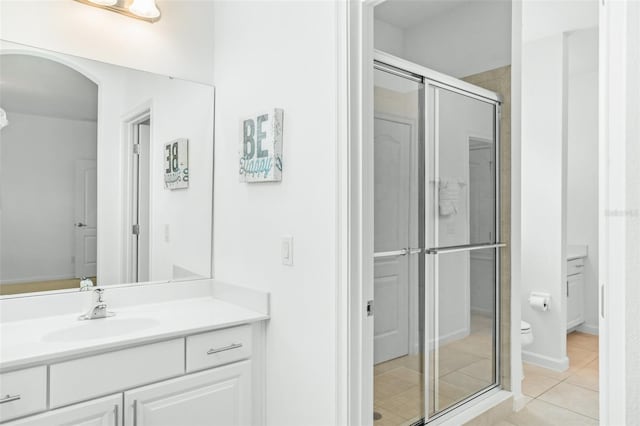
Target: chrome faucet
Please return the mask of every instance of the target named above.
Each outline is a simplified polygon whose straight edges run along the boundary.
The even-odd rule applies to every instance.
[[[104,301],[103,297],[104,289],[99,288],[94,290],[93,294],[94,300],[91,307],[88,312],[78,318],[81,320],[89,320],[105,318],[116,314],[107,311],[107,305]]]

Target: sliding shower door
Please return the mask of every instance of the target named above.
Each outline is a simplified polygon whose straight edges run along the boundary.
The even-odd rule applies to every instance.
[[[497,385],[497,304],[499,244],[497,173],[497,102],[437,83],[429,83],[427,90],[427,140],[425,185],[427,204],[425,213],[426,265],[426,324],[429,348],[426,363],[428,389],[426,407],[429,417],[433,417]]]
[[[473,86],[460,84],[463,88],[453,86],[458,80],[452,79],[446,84],[381,63],[376,63],[374,98],[374,231],[374,398],[374,416],[388,424],[427,423],[482,393],[498,386],[497,334],[498,262],[501,246],[499,237],[497,157],[498,147],[498,101],[472,92]]]
[[[424,195],[422,190],[424,147],[424,85],[421,78],[406,74],[376,69],[375,73],[374,144],[374,250],[374,359],[375,367],[374,386],[375,400],[374,409],[376,417],[384,419],[385,424],[418,421],[424,417],[424,365],[423,346],[424,279],[420,272],[424,267],[424,257],[417,248],[422,246],[424,241],[420,232],[420,213],[423,209]]]

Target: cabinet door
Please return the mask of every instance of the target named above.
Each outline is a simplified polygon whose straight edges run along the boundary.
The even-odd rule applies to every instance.
[[[50,411],[4,424],[2,426],[118,426],[122,424],[122,394],[114,395],[89,401]]]
[[[584,322],[584,283],[583,274],[576,274],[568,277],[567,284],[567,330],[571,329],[579,325]]]
[[[241,362],[162,382],[125,392],[125,424],[140,426],[173,426],[178,425],[201,426],[230,426],[251,425],[251,365],[249,360]]]

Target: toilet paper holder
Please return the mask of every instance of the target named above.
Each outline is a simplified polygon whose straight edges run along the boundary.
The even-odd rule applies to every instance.
[[[535,310],[543,312],[549,311],[550,307],[550,302],[551,296],[549,293],[539,292],[531,292],[528,299],[530,306]]]

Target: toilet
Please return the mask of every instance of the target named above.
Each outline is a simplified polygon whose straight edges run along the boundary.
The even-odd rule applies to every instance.
[[[523,348],[529,345],[533,342],[533,336],[530,324],[525,321],[521,321],[521,347]],[[522,362],[521,367],[521,378],[524,379],[524,362]]]
[[[524,347],[530,345],[533,341],[533,335],[531,330],[531,326],[528,322],[524,321],[521,321],[521,346]]]

